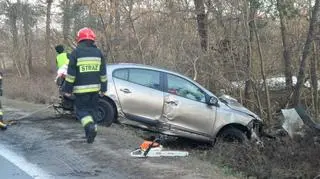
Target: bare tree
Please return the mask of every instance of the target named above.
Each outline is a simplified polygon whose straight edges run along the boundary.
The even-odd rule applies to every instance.
[[[317,119],[318,113],[318,87],[317,70],[318,69],[317,67],[318,65],[317,64],[318,60],[316,60],[320,57],[318,57],[317,48],[316,42],[313,42],[312,47],[313,51],[312,56],[310,59],[310,72],[312,88],[312,95],[313,107],[314,113]]]
[[[253,20],[255,35],[257,43],[259,56],[260,60],[260,64],[261,74],[263,81],[264,88],[265,92],[265,97],[267,104],[267,116],[268,122],[271,122],[271,116],[272,118],[271,109],[270,97],[269,90],[267,82],[266,74],[265,74],[264,57],[263,59],[262,49],[260,43],[260,38],[258,32],[257,26],[255,20]]]
[[[292,85],[292,62],[290,49],[289,45],[287,28],[286,21],[285,13],[286,5],[289,2],[285,0],[277,0],[277,7],[279,14],[281,28],[281,32],[283,47],[283,52],[284,66],[284,70],[286,81],[286,85],[289,90]]]
[[[13,60],[14,65],[16,68],[19,76],[20,78],[22,76],[22,72],[21,65],[19,61],[19,54],[17,49],[21,49],[19,48],[18,37],[18,30],[17,23],[19,16],[19,7],[20,3],[18,2],[13,4],[8,1],[7,2],[7,14],[10,26],[10,30],[12,34],[12,42]]]
[[[243,18],[244,22],[245,34],[247,45],[246,43],[247,49],[246,53],[247,61],[246,67],[247,71],[247,78],[245,84],[245,93],[244,91],[245,103],[248,107],[252,99],[252,97],[251,97],[253,93],[252,90],[253,83],[252,72],[252,45],[254,33],[254,17],[256,13],[256,9],[254,7],[252,3],[253,0],[246,0],[245,5],[244,16]]]
[[[32,66],[32,57],[31,38],[31,27],[30,27],[32,23],[32,10],[29,4],[26,3],[22,5],[23,23],[24,34],[25,46],[25,58],[26,62],[25,67],[28,78],[29,77],[31,76]]]
[[[207,23],[207,16],[205,10],[205,5],[204,0],[194,0],[196,16],[197,16],[198,32],[200,37],[200,41],[201,47],[203,51],[207,51],[208,41]]]
[[[62,7],[63,15],[62,24],[63,34],[64,44],[68,44],[68,37],[70,33],[72,16],[72,5],[71,0],[63,0],[61,5]]]
[[[46,44],[45,51],[45,55],[48,68],[49,69],[51,69],[50,51],[50,35],[51,37],[50,33],[51,29],[50,27],[51,21],[51,9],[53,1],[54,0],[47,0],[46,3],[47,3],[46,14],[46,35],[45,40]]]
[[[312,15],[309,26],[309,29],[306,41],[304,47],[300,64],[299,72],[298,77],[293,96],[293,105],[297,105],[300,101],[301,97],[301,90],[305,81],[305,74],[306,62],[311,50],[312,42],[314,39],[315,28],[316,24],[318,21],[318,17],[320,6],[320,0],[316,0],[313,8]]]

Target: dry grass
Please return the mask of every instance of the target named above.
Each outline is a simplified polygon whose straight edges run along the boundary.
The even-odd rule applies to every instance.
[[[291,139],[287,137],[278,138],[277,140],[264,140],[265,146],[264,148],[260,148],[255,145],[245,145],[220,143],[211,150],[199,156],[200,157],[222,167],[226,167],[231,169],[236,172],[240,172],[248,177],[265,178],[314,178],[320,175],[320,144],[314,140],[316,134],[311,134],[301,138]]]
[[[210,162],[214,165],[219,166],[227,175],[238,176],[241,178],[261,178],[265,179],[274,178],[288,178],[315,179],[317,176],[320,177],[320,133],[306,129],[306,135],[302,137],[297,136],[293,139],[292,139],[284,133],[279,134],[276,139],[262,138],[265,147],[260,147],[255,144],[247,143],[247,145],[235,143],[217,142],[213,147],[207,143],[202,143],[187,139],[171,139],[164,141],[165,147],[180,150],[185,150],[190,151],[192,156],[196,156],[202,160]]]
[[[57,87],[54,81],[55,74],[51,74],[47,72],[39,72],[32,75],[31,78],[23,77],[19,77],[12,73],[6,73],[4,77],[3,82],[4,96],[13,99],[17,99],[35,103],[46,104],[52,102],[57,99],[58,95]]]

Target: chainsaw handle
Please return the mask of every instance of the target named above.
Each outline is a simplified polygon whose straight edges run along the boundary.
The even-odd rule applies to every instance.
[[[146,151],[145,151],[143,155],[146,157],[149,152],[151,149],[154,143],[154,140],[149,146]]]
[[[160,139],[154,139],[147,149],[144,153],[145,154],[143,154],[145,158],[153,146],[154,143],[158,141],[160,142]]]

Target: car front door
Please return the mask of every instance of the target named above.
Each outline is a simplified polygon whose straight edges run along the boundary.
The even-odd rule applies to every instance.
[[[206,94],[197,86],[190,81],[178,76],[170,74],[166,75],[166,80],[164,100],[164,111],[163,116],[167,119],[169,124],[174,128],[186,131],[208,136],[211,132],[213,127],[216,113],[216,107],[206,104]]]
[[[131,68],[127,69],[119,69],[113,72],[113,78],[120,103],[121,107],[127,118],[140,122],[151,125],[156,124],[157,120],[161,118],[163,107],[163,99],[164,93],[163,93],[160,81],[161,73],[157,71],[145,69],[135,68]]]

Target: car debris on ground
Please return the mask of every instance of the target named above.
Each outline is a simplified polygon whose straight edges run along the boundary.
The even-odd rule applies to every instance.
[[[300,117],[296,110],[293,108],[289,108],[291,109],[281,109],[281,111],[284,117],[284,121],[282,125],[282,127],[288,134],[292,139],[295,135],[299,135],[303,136],[303,125],[304,125],[303,121]]]
[[[308,128],[316,132],[320,132],[320,124],[315,122],[309,114],[300,106],[296,106],[298,107],[287,109],[282,109],[281,111],[283,115],[284,119],[284,121],[282,127],[288,134],[291,138],[298,135],[299,136],[304,136],[306,132],[306,128]]]

